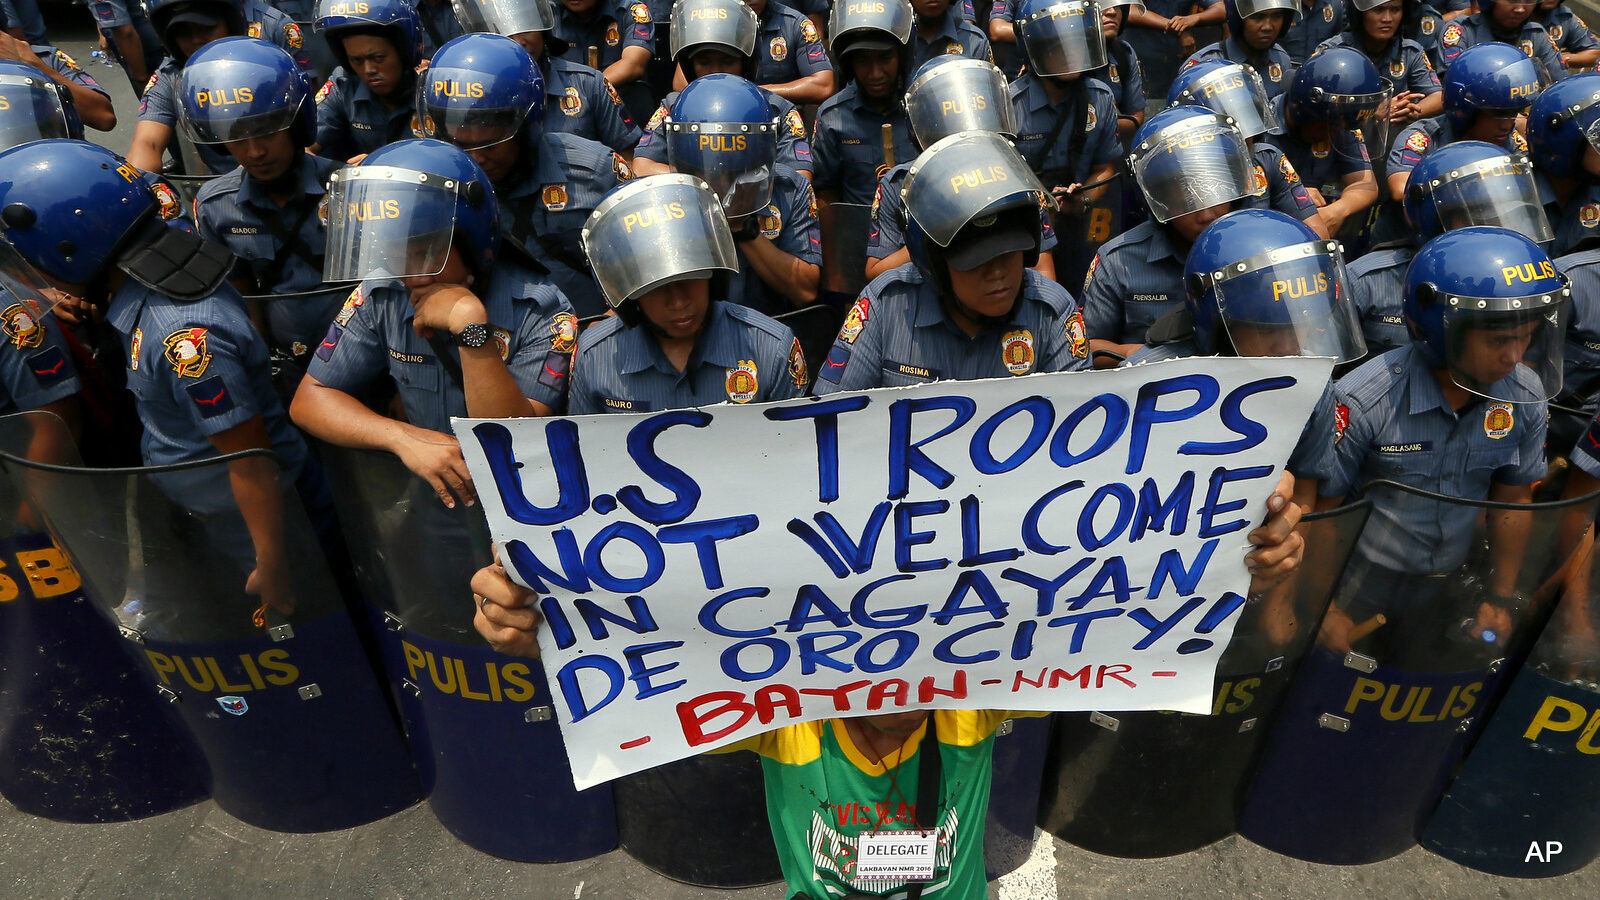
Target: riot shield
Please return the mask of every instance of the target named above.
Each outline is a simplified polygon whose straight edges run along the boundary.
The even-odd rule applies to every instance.
[[[1600,632],[1595,607],[1600,578],[1592,543],[1593,502],[1570,507],[1574,531],[1585,528],[1561,599],[1522,668],[1518,671],[1423,833],[1422,846],[1453,861],[1492,874],[1517,877],[1549,877],[1577,871],[1600,855],[1600,743]]]
[[[819,209],[823,233],[822,295],[825,302],[842,312],[851,305],[867,282],[865,275],[867,241],[871,230],[871,206],[858,204],[831,203]]]
[[[989,809],[986,817],[984,841],[984,854],[987,877],[993,880],[1011,872],[1028,860],[1033,848],[1037,811],[1054,716],[1039,718],[1027,717],[1008,720],[997,729],[993,750],[993,769]]]
[[[1337,580],[1371,509],[1364,501],[1303,519],[1299,527],[1307,550],[1295,577],[1264,594],[1249,598],[1216,670],[1213,708],[1210,715],[1157,712],[1117,713],[1059,713],[1046,774],[1039,825],[1071,843],[1100,854],[1129,858],[1168,856],[1194,850],[1233,833],[1250,774],[1260,752],[1268,723],[1280,707],[1295,670],[1309,648]]]
[[[503,858],[534,862],[568,861],[596,856],[617,845],[611,792],[606,786],[576,793],[542,668],[536,660],[511,659],[490,649],[472,628],[471,576],[491,559],[491,539],[479,506],[445,508],[432,489],[390,454],[322,445],[318,448],[333,481],[336,506],[383,658],[434,814],[457,837],[474,848]]]
[[[0,480],[0,571],[0,794],[20,810],[61,822],[118,822],[164,813],[205,799],[205,759],[167,704],[162,703],[139,672],[114,627],[89,604],[80,576],[5,477]],[[27,416],[0,418],[0,450],[17,454],[19,438],[32,433]],[[49,413],[36,413],[30,420],[50,423]],[[53,452],[47,444],[40,445],[40,454]],[[65,436],[65,426],[50,422]]]
[[[193,734],[209,765],[211,793],[221,809],[252,825],[276,831],[309,832],[345,828],[377,820],[414,804],[419,795],[415,774],[388,704],[341,595],[324,561],[321,539],[289,478],[281,478],[274,515],[269,487],[248,521],[234,501],[229,472],[277,465],[275,456],[258,450],[197,463],[136,469],[93,469],[50,463],[43,446],[71,456],[71,440],[57,419],[32,414],[7,432],[7,452],[0,453],[0,464],[81,573],[94,603],[137,647],[136,654]],[[284,567],[258,567],[255,534],[276,533]]]
[[[809,306],[780,315],[775,318],[790,328],[799,342],[805,359],[807,373],[815,373],[830,351],[842,322],[842,318],[838,310],[825,303],[815,303]]]
[[[1413,846],[1455,768],[1480,730],[1496,697],[1555,603],[1566,558],[1554,536],[1571,502],[1516,505],[1451,498],[1388,482],[1375,482],[1365,492],[1377,511],[1408,502],[1445,521],[1444,507],[1463,506],[1480,511],[1465,565],[1433,575],[1399,573],[1375,564],[1358,545],[1313,647],[1302,665],[1270,735],[1240,819],[1239,832],[1264,847],[1305,861],[1357,865],[1387,859]],[[1495,600],[1489,585],[1510,575],[1504,568],[1513,566],[1517,590],[1531,599],[1520,611]],[[1492,545],[1484,520],[1515,521],[1526,541]]]
[[[1129,175],[1120,172],[1106,184],[1104,191],[1097,200],[1084,206],[1081,211],[1069,211],[1065,208],[1055,214],[1053,223],[1057,243],[1052,253],[1056,270],[1056,281],[1075,292],[1084,284],[1090,265],[1102,244],[1126,230],[1124,192],[1128,190],[1139,191]]]
[[[720,888],[747,887],[779,880],[782,875],[767,814],[761,762],[753,752],[698,755],[613,781],[621,846],[632,858],[670,879],[700,886]]]

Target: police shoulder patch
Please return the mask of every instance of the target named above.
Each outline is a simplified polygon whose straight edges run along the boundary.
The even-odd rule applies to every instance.
[[[1268,188],[1268,179],[1261,165],[1258,163],[1254,165],[1254,188],[1252,193],[1258,196],[1264,194]]]
[[[1083,290],[1087,292],[1100,262],[1100,254],[1096,252],[1089,265],[1086,272]]]
[[[1430,139],[1423,131],[1414,131],[1406,140],[1405,146],[1409,149],[1419,153],[1425,152],[1430,144]]]
[[[331,92],[335,86],[335,80],[330,76],[317,92],[314,98],[314,103],[320,104]],[[152,77],[152,85],[154,81],[154,77]]]
[[[651,21],[651,15],[648,7],[645,3],[639,2],[631,5],[630,10],[631,15],[634,21],[640,23],[646,23]]]
[[[1445,29],[1441,37],[1441,43],[1445,46],[1454,47],[1460,44],[1462,33],[1462,28],[1460,24],[1452,22]]]
[[[1529,147],[1527,140],[1521,133],[1512,130],[1511,138],[1514,148],[1520,152],[1524,152],[1528,151]]]
[[[612,165],[614,173],[619,181],[627,181],[632,179],[633,174],[628,164],[620,155],[612,152]]]
[[[1088,358],[1088,342],[1085,325],[1081,310],[1075,310],[1066,321],[1064,328],[1064,334],[1068,342],[1073,357],[1080,359]]]
[[[808,373],[805,358],[798,338],[793,338],[788,355],[787,366],[789,374],[794,384],[797,389],[804,390],[808,381]]]
[[[1300,181],[1300,177],[1288,157],[1285,155],[1279,157],[1279,168],[1282,175],[1292,184],[1298,184]]]
[[[803,138],[807,136],[803,120],[798,110],[790,109],[785,117],[785,121],[791,134],[796,137]]]
[[[142,93],[147,93],[156,85],[159,78],[159,71],[152,73],[147,82]]]
[[[1344,404],[1338,404],[1335,409],[1334,424],[1335,430],[1334,439],[1335,445],[1341,440],[1350,423],[1350,412],[1348,406]]]
[[[56,54],[57,59],[65,65],[69,69],[76,71],[81,71],[81,67],[77,64],[73,58],[64,51],[57,49]]]
[[[303,46],[303,37],[299,24],[292,22],[284,24],[283,32],[287,45],[292,49],[301,49]]]
[[[198,377],[206,371],[212,358],[207,337],[207,329],[200,327],[191,327],[173,332],[164,339],[164,356],[180,377]]]
[[[646,130],[655,131],[659,129],[669,112],[664,104],[659,106],[648,121],[646,126]]]
[[[17,349],[38,347],[42,344],[45,333],[45,327],[39,319],[39,312],[35,306],[18,302],[9,306],[0,314],[0,326],[6,337]]]
[[[579,328],[578,320],[574,313],[564,310],[553,316],[550,327],[552,351],[563,353],[571,353],[576,347]]]
[[[609,81],[604,81],[605,89],[609,98],[614,105],[623,106],[623,101],[619,93],[616,89]]]
[[[810,43],[820,41],[820,36],[814,24],[808,18],[802,20],[800,27],[800,33],[803,41]]]
[[[837,338],[846,344],[853,344],[864,328],[870,317],[870,298],[861,295],[847,314]]]

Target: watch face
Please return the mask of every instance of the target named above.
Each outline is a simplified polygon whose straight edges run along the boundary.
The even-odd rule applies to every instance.
[[[488,330],[486,325],[482,323],[474,323],[464,327],[455,337],[458,345],[469,348],[480,348],[486,344],[488,337]]]

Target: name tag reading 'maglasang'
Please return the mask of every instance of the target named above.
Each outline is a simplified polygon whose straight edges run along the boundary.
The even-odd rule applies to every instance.
[[[864,877],[913,881],[928,881],[933,879],[938,839],[936,830],[897,830],[863,833],[859,835],[859,855],[856,874],[858,879]]]

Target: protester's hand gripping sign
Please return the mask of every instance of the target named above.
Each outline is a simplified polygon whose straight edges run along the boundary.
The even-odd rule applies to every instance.
[[[1247,539],[1329,374],[1327,360],[1208,358],[1090,374],[1047,375],[840,394],[783,403],[557,419],[457,420],[456,429],[508,573],[539,594],[541,651],[578,787],[583,788],[802,720],[930,707],[1060,710],[1210,710],[1214,668],[1248,592]]]

